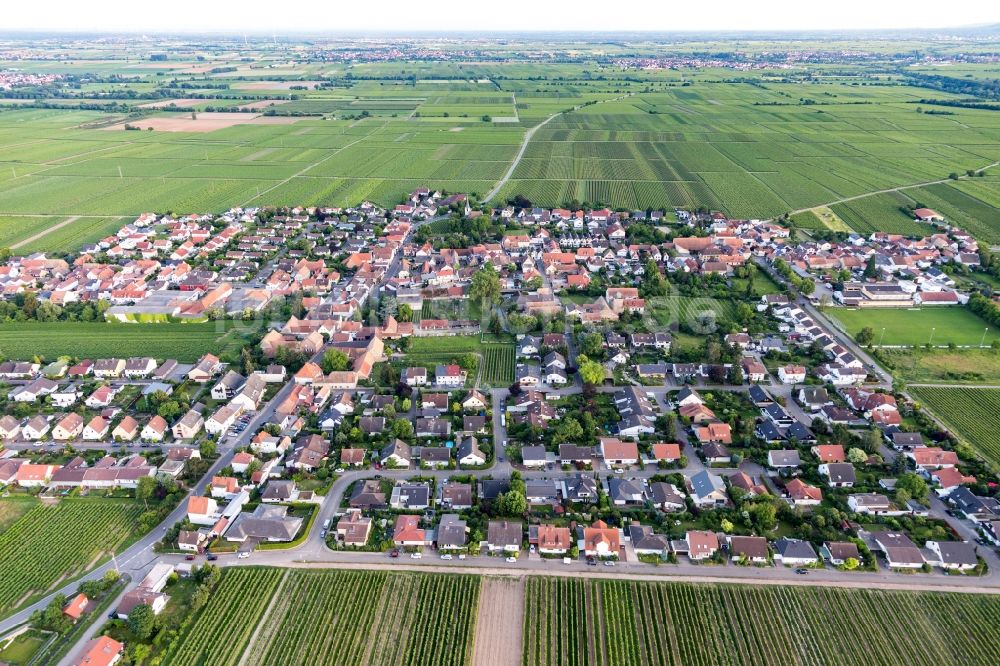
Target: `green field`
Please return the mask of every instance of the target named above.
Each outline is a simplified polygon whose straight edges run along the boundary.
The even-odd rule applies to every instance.
[[[470,664],[480,581],[479,577],[456,575],[431,575],[378,571],[290,570],[240,567],[225,569],[221,582],[208,603],[170,649],[164,663],[170,666],[220,666],[282,664],[291,666],[354,665],[408,666]]]
[[[482,347],[484,356],[481,380],[487,385],[494,386],[510,386],[514,380],[515,358],[514,346],[505,344],[489,344]]]
[[[894,376],[908,383],[983,383],[1000,385],[1000,351],[991,348],[983,349],[959,349],[953,350],[936,348],[929,350],[920,347],[908,349],[879,349],[879,361],[889,369]]]
[[[181,106],[230,108],[263,100],[281,100],[267,112],[284,116],[281,124],[244,122],[208,132],[122,131],[125,114],[72,108],[82,100],[61,99],[62,109],[0,107],[0,247],[73,215],[90,215],[99,221],[74,223],[31,249],[58,249],[94,238],[114,224],[110,219],[149,211],[208,212],[245,204],[288,205],[351,205],[366,199],[389,205],[419,185],[483,195],[493,189],[511,166],[527,129],[549,120],[535,134],[498,199],[522,195],[537,205],[554,206],[576,201],[633,209],[707,206],[740,217],[769,217],[828,205],[852,229],[920,233],[927,228],[912,221],[899,207],[920,202],[931,204],[984,240],[1000,241],[1000,192],[991,176],[836,202],[892,188],[930,183],[1000,160],[1000,122],[992,111],[954,107],[946,114],[914,113],[923,97],[950,98],[949,94],[906,85],[893,74],[875,81],[864,66],[830,69],[820,64],[793,71],[742,73],[722,69],[622,70],[594,54],[593,45],[580,45],[578,63],[534,62],[508,53],[494,61],[343,63],[294,62],[292,66],[254,67],[239,65],[234,73],[203,74],[194,55],[163,70],[144,69],[135,63],[70,58],[63,62],[20,60],[10,65],[19,69],[128,77],[126,83],[87,83],[78,92],[99,96],[129,90],[131,109],[146,119],[172,115],[145,104],[205,95]],[[827,224],[809,212],[794,218],[805,229]],[[41,215],[14,229],[6,221],[13,215]]]
[[[940,387],[916,386],[909,389],[916,399],[921,401],[951,429],[960,437],[967,442],[996,469],[1000,469],[1000,389],[968,387]]]
[[[100,358],[106,357],[150,356],[158,359],[173,358],[183,362],[195,361],[206,353],[238,353],[242,339],[229,322],[225,323],[223,333],[217,329],[217,322],[135,324],[58,322],[12,322],[0,324],[0,355],[9,359],[30,359],[37,355],[49,360],[64,356]]]
[[[982,343],[988,345],[1000,338],[1000,332],[989,327],[986,322],[965,308],[957,307],[928,307],[917,309],[893,308],[868,308],[862,309],[828,308],[823,312],[839,321],[848,334],[854,337],[863,327],[871,327],[875,335],[875,345],[896,346],[918,346],[930,343],[935,346],[952,344],[960,346],[978,346]]]
[[[8,613],[33,594],[45,592],[58,582],[80,573],[103,555],[116,550],[136,534],[137,520],[143,508],[133,502],[98,499],[63,499],[56,505],[37,504],[0,534],[0,586],[0,614]]]
[[[817,664],[870,664],[909,666],[994,662],[1000,631],[991,619],[1000,609],[1000,596],[984,595],[857,590],[820,587],[733,586],[528,577],[525,607],[523,655],[524,666],[670,664],[689,666]]]

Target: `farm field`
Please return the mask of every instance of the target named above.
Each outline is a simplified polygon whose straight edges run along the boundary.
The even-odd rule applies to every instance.
[[[929,342],[933,345],[978,346],[982,343],[988,345],[1000,338],[1000,332],[994,330],[983,320],[964,307],[956,306],[914,309],[896,308],[877,308],[851,309],[839,307],[824,309],[825,313],[839,321],[850,336],[854,337],[863,327],[871,327],[875,334],[875,344],[887,346],[921,346]],[[884,339],[882,332],[885,327]]]
[[[990,659],[1000,635],[991,618],[1000,608],[1000,598],[993,595],[978,595],[860,590],[813,587],[731,586],[529,577],[525,602],[523,660],[525,666],[666,664],[703,665],[870,664],[917,666],[944,663],[976,663]],[[913,631],[919,631],[920,640],[913,640]]]
[[[102,556],[118,549],[136,534],[136,524],[143,507],[128,501],[97,499],[63,499],[54,505],[36,504],[0,533],[0,568],[4,573],[0,578],[0,614],[7,614],[32,595],[50,590],[58,581],[69,579],[87,568]]]
[[[380,571],[289,570],[239,567],[224,570],[220,586],[163,663],[171,666],[193,666],[209,663],[220,666],[280,664],[314,666],[333,663],[348,665],[449,665],[470,663],[480,579],[474,576],[391,573]]]
[[[483,383],[492,386],[509,386],[514,382],[515,354],[514,346],[506,344],[486,344],[482,346],[483,353],[483,365],[481,378]]]
[[[908,383],[980,383],[1000,385],[1000,352],[991,348],[950,350],[937,348],[929,350],[920,347],[909,349],[879,349],[878,359],[898,378]]]
[[[914,386],[909,389],[913,394],[918,399],[960,437],[967,442],[996,469],[1000,469],[1000,389],[969,387],[946,387]]]
[[[37,355],[52,361],[62,355],[82,357],[150,356],[158,359],[173,358],[182,362],[193,362],[206,353],[222,354],[228,352],[237,353],[241,343],[238,331],[228,324],[222,333],[217,328],[217,322],[131,324],[66,322],[0,322],[0,355],[9,359],[30,359]]]

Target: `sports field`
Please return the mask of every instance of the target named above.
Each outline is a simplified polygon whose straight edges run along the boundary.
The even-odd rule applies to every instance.
[[[872,328],[875,335],[874,345],[896,346],[945,345],[970,346],[989,345],[995,340],[1000,339],[1000,332],[964,307],[927,307],[916,309],[892,308],[868,308],[864,309],[828,308],[823,312],[839,321],[853,338],[864,327]]]

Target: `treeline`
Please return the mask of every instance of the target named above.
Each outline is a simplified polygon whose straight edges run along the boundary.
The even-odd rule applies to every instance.
[[[996,104],[972,100],[956,100],[934,99],[922,99],[910,103],[961,108],[1000,111],[1000,104]],[[943,112],[931,110],[924,113],[934,114]]]
[[[986,321],[994,326],[1000,327],[1000,305],[983,295],[978,293],[972,295],[967,305],[971,311]]]
[[[991,100],[1000,100],[1000,80],[986,80],[960,79],[939,75],[931,75],[909,72],[901,72],[911,85],[962,95]]]

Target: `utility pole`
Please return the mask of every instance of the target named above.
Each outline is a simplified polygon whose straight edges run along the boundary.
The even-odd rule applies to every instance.
[[[884,338],[885,330],[886,332],[886,327],[882,327],[880,338],[879,347],[882,347],[882,343]]]
[[[984,347],[986,333],[989,331],[988,327],[984,328],[984,333],[982,337],[980,347]]]
[[[936,331],[936,327],[932,327],[928,342],[928,345],[931,345],[935,331]]]

